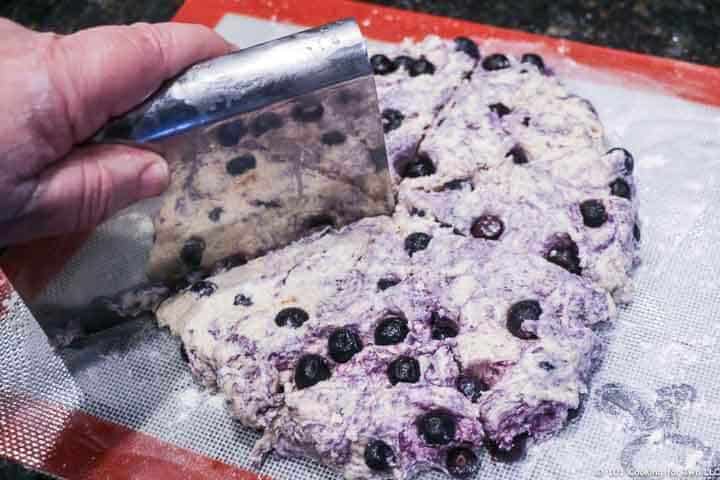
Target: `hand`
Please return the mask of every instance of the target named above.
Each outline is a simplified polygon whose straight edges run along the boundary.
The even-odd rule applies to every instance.
[[[211,30],[201,26],[182,24],[139,24],[131,26],[95,28],[67,36],[35,33],[0,17],[0,187],[0,247],[36,238],[89,229],[133,202],[163,193],[169,181],[167,165],[161,157],[151,152],[123,146],[79,146],[111,118],[132,109],[168,79],[193,63],[229,52],[232,47]]]

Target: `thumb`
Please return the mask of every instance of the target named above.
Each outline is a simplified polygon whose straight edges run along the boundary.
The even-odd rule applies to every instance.
[[[169,182],[168,166],[160,156],[152,152],[119,145],[99,145],[75,149],[66,159],[50,167],[35,179],[34,192],[24,211],[10,226],[9,243],[20,242],[34,237],[51,236],[92,228],[125,207],[139,200],[159,195],[166,189]]]

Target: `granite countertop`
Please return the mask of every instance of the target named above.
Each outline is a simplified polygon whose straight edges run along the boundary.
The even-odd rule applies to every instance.
[[[720,0],[515,0],[510,2],[471,0],[368,0],[374,3],[464,19],[558,37],[716,66],[720,66]],[[0,15],[38,30],[65,33],[96,25],[169,20],[182,3],[181,0],[16,0],[0,0]],[[26,472],[17,466],[5,464],[0,458],[0,480],[13,478],[38,479],[47,477]]]
[[[516,0],[507,2],[472,0],[369,0],[374,3],[466,19],[488,24],[668,57],[720,67],[720,2],[715,0]],[[183,0],[154,0],[150,2],[141,0],[1,0],[0,14],[37,29],[66,33],[85,27],[110,23],[125,23],[137,21],[160,21],[169,19],[181,4]]]

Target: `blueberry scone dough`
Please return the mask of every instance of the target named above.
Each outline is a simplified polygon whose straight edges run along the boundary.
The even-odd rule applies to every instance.
[[[499,241],[502,249],[524,254],[532,254],[542,257],[572,272],[585,276],[602,288],[612,293],[616,301],[623,302],[630,300],[632,291],[630,276],[638,264],[636,210],[633,202],[613,194],[607,185],[586,185],[580,189],[564,184],[558,178],[541,170],[509,164],[484,172],[473,178],[458,181],[452,189],[442,188],[438,190],[402,190],[400,207],[416,213],[420,212],[448,225],[465,235]],[[601,155],[588,151],[587,155],[600,167],[616,161],[617,154]]]
[[[490,235],[514,251],[539,254],[573,272],[586,276],[611,293],[618,302],[630,301],[632,290],[630,275],[639,262],[636,188],[633,177],[634,159],[629,152],[621,148],[608,149],[598,116],[589,101],[569,93],[559,80],[549,75],[542,62],[530,56],[521,61],[496,54],[485,57],[472,76],[455,94],[451,108],[445,111],[437,125],[428,131],[411,160],[401,159],[405,163],[429,165],[426,175],[403,177],[399,187],[400,201],[408,208],[422,211],[470,235],[473,224],[479,221],[475,234],[484,235],[480,224],[491,222],[494,231]]]
[[[518,257],[498,252],[496,242],[457,235],[434,222],[420,219],[380,217],[361,221],[336,233],[319,234],[194,285],[187,292],[164,303],[158,312],[160,323],[182,337],[195,377],[225,393],[234,415],[246,425],[265,430],[255,452],[256,460],[272,450],[282,455],[309,455],[345,473],[348,478],[369,478],[378,473],[402,479],[424,469],[439,468],[457,474],[460,460],[471,470],[479,466],[479,447],[487,441],[509,449],[515,437],[528,432],[539,438],[560,428],[571,410],[576,409],[599,345],[589,326],[610,319],[613,305],[608,295],[585,279],[531,256]]]
[[[438,469],[458,478],[469,478],[479,471],[486,451],[500,458],[514,455],[527,437],[541,439],[561,429],[577,412],[603,345],[592,326],[614,319],[616,301],[628,299],[628,277],[637,263],[638,228],[632,156],[622,148],[606,152],[602,128],[590,104],[567,93],[536,56],[523,57],[524,62],[496,54],[480,58],[476,45],[464,38],[451,43],[429,38],[416,50],[407,44],[374,60],[382,102],[394,102],[387,96],[419,78],[396,74],[413,59],[432,58],[443,68],[439,58],[468,58],[472,68],[444,90],[433,113],[397,116],[385,135],[389,146],[407,131],[413,148],[390,151],[398,203],[394,216],[367,218],[337,231],[330,228],[237,267],[197,282],[160,306],[157,321],[181,337],[193,373],[203,384],[221,391],[241,424],[263,431],[251,457],[258,463],[268,454],[312,457],[354,479],[387,478],[407,479],[424,470]],[[408,100],[392,104],[401,112],[412,112],[428,98],[412,98],[408,87]]]
[[[472,48],[461,48],[466,44],[441,39],[436,36],[430,36],[415,45],[407,39],[399,46],[390,47],[370,57],[376,74],[376,82],[390,168],[395,181],[404,175],[416,176],[424,173],[422,166],[407,165],[402,159],[413,156],[426,131],[436,119],[438,114],[452,99],[457,89],[470,77],[479,57],[479,52]]]

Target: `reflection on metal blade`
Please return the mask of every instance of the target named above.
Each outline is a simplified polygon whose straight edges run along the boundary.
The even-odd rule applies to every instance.
[[[155,242],[150,256],[149,275],[154,279],[178,278],[194,270],[210,270],[218,262],[230,256],[239,263],[285,245],[323,226],[340,227],[364,217],[392,213],[394,204],[372,70],[361,34],[354,21],[342,21],[261,45],[194,66],[137,109],[112,124],[98,135],[97,141],[130,143],[158,151],[168,159],[172,174],[171,186],[154,218]]]

